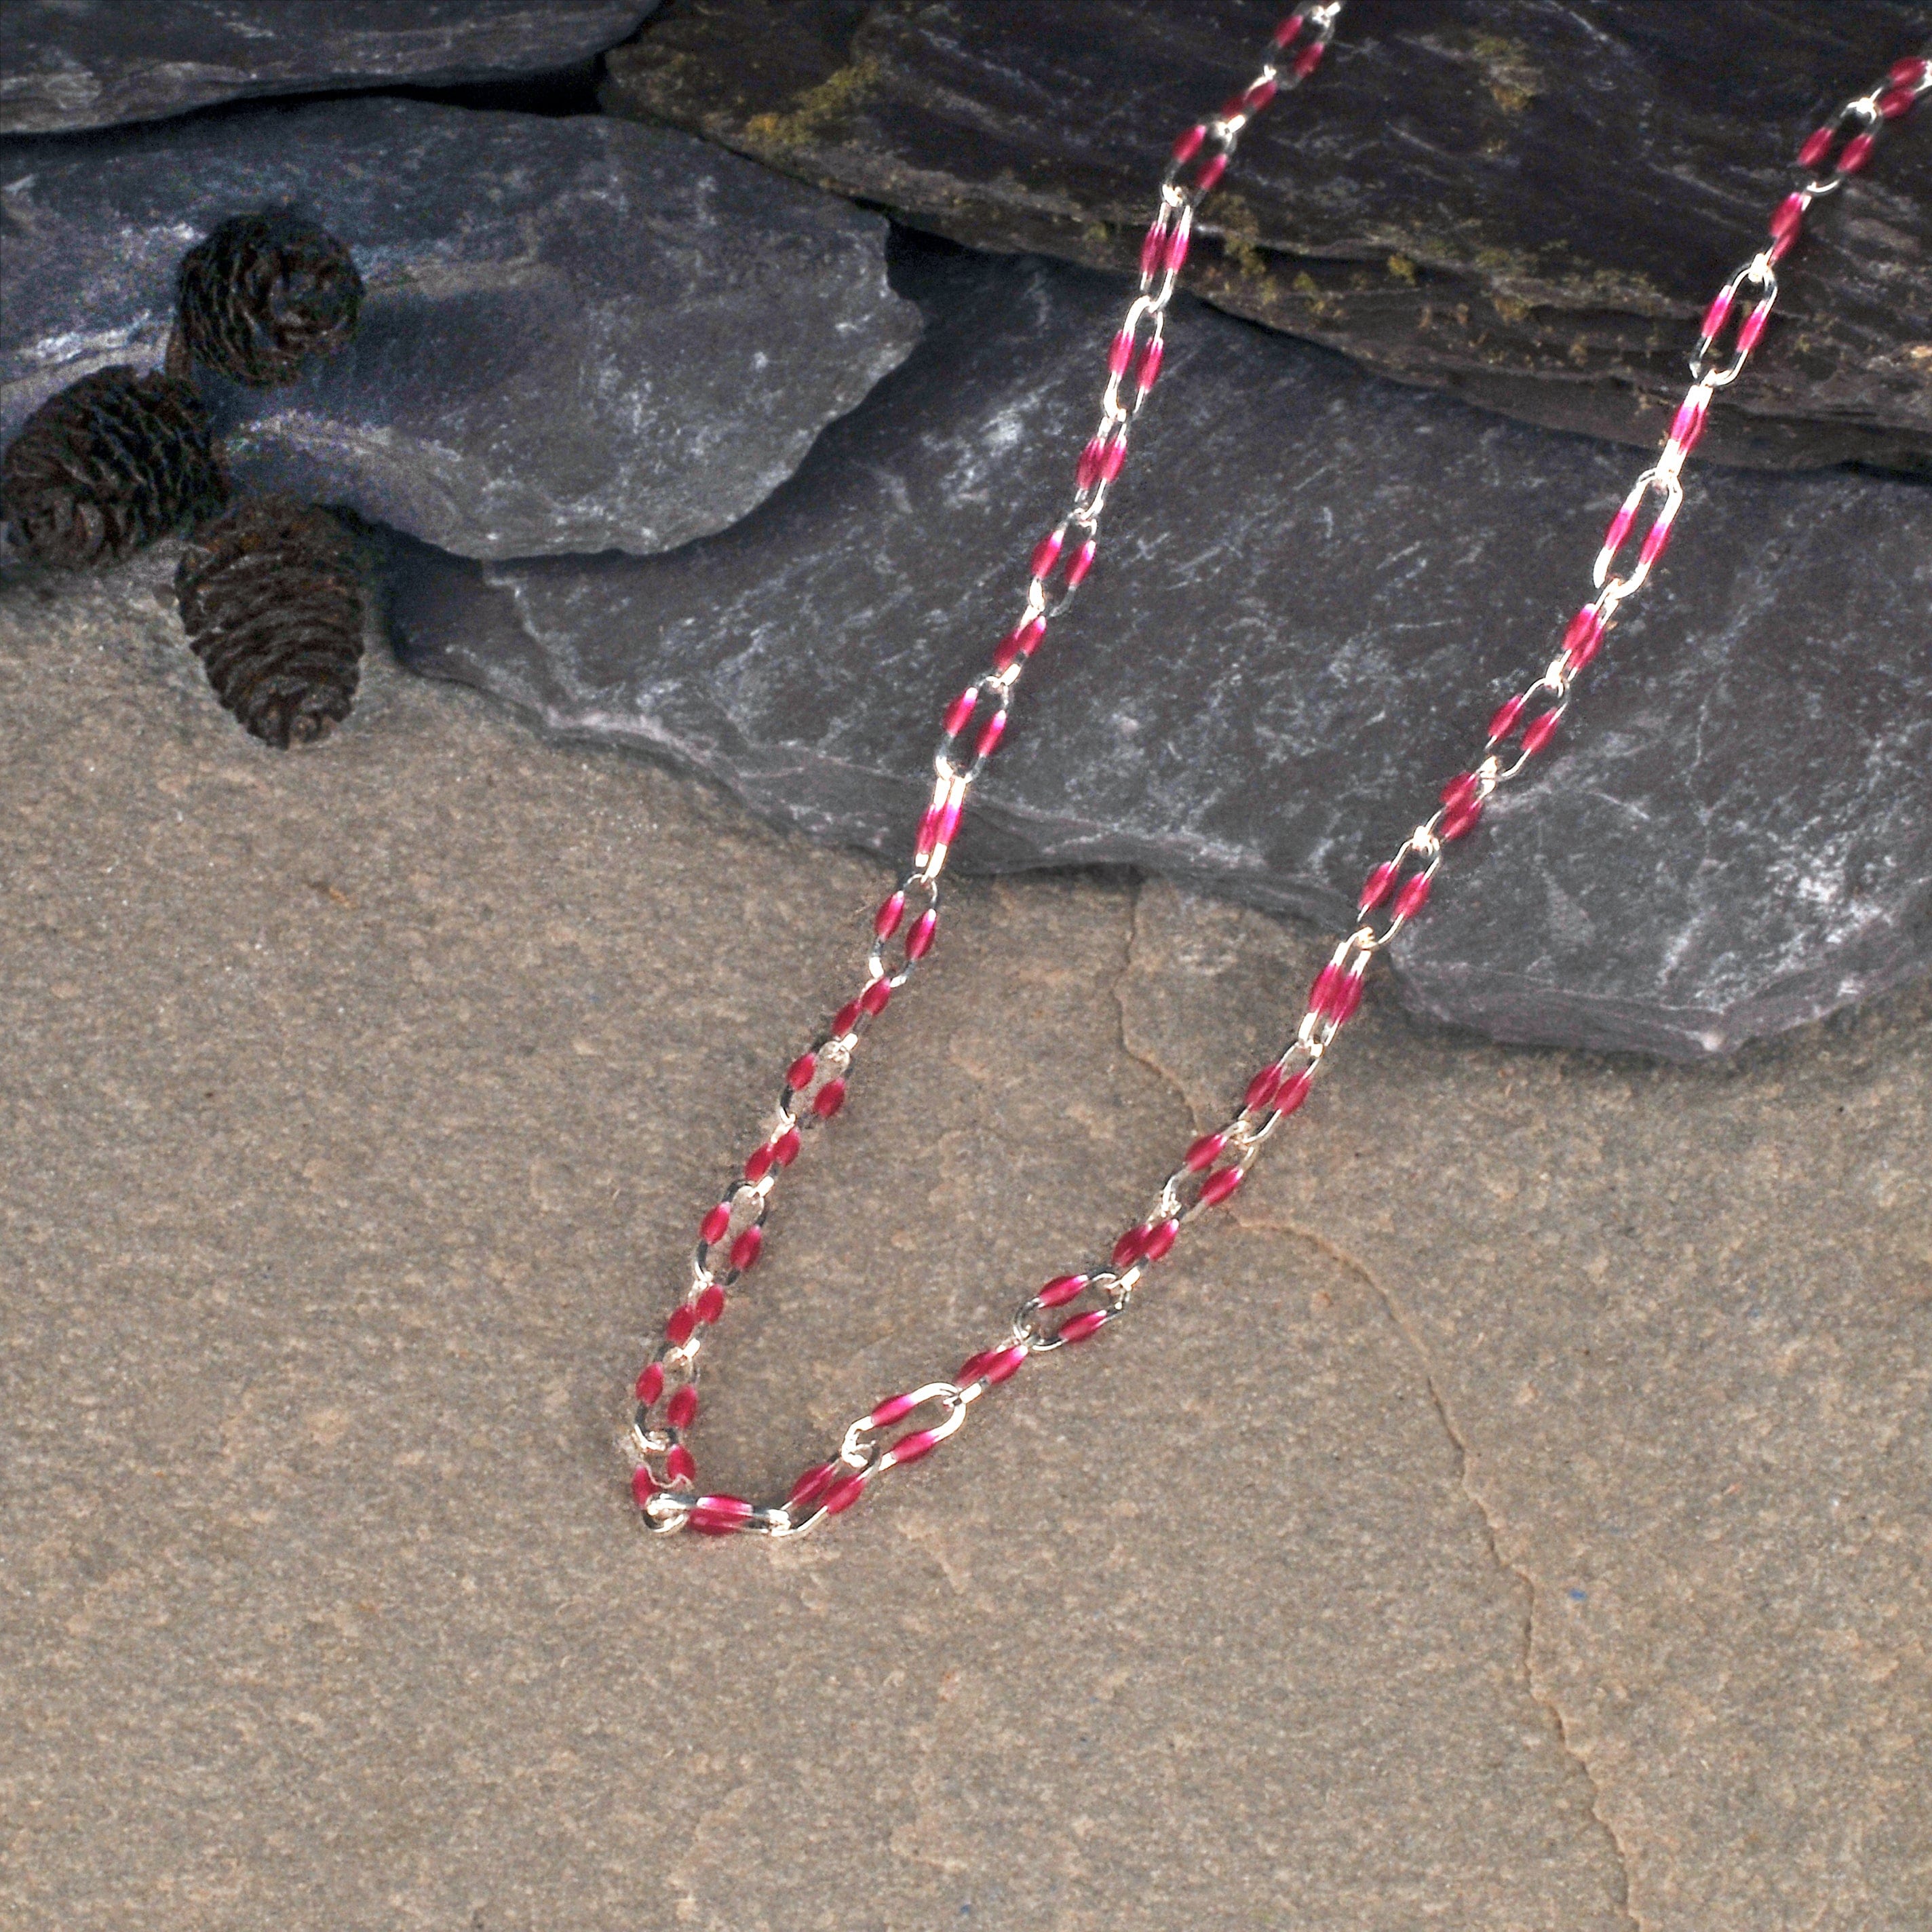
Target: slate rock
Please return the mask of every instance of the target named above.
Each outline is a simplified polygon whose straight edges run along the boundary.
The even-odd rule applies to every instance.
[[[1818,118],[1928,42],[1924,10],[1913,0],[1850,0],[1828,7],[1598,0],[1586,9],[1530,0],[1358,0],[1312,86],[1274,106],[1244,142],[1227,186],[1207,204],[1189,284],[1222,307],[1524,419],[1648,444],[1683,388],[1687,331],[1726,275],[1762,245],[1766,217],[1792,184],[1788,163]],[[754,0],[668,8],[610,61],[606,105],[670,122],[959,241],[1120,268],[1132,262],[1174,136],[1246,80],[1280,10],[1240,0],[1097,0],[1048,9],[1020,0],[802,0],[778,10]],[[1822,211],[1790,273],[1759,380],[1717,412],[1708,456],[1772,467],[1859,460],[1910,470],[1932,464],[1932,128],[1902,124],[1843,207]]]
[[[1627,451],[1500,421],[1184,300],[1094,574],[1033,664],[958,854],[980,870],[1123,862],[1340,927],[1364,873],[1432,808],[1437,787],[1474,755],[1493,705],[1547,662],[1634,465]],[[1904,982],[1932,963],[1932,489],[1854,472],[1783,477],[1705,469],[1693,474],[1675,547],[1591,670],[1562,741],[1454,854],[1427,916],[1394,958],[1411,1008],[1506,1039],[1704,1056]],[[818,835],[902,856],[928,782],[937,716],[1017,613],[1028,548],[1053,518],[1093,412],[1096,366],[1121,297],[1113,280],[1034,258],[980,258],[917,242],[900,252],[895,278],[926,310],[922,344],[752,518],[673,556],[472,565],[398,543],[392,613],[406,662],[496,693],[553,732],[641,748],[713,776],[760,812]]]
[[[159,118],[236,98],[395,85],[448,86],[550,72],[589,60],[634,32],[656,0],[252,0],[243,8],[218,0],[11,0],[0,14],[0,134],[62,132]]]
[[[202,374],[242,488],[340,503],[464,555],[671,548],[741,518],[795,468],[817,434],[908,352],[918,317],[886,285],[884,222],[682,134],[590,116],[558,119],[364,97],[74,138],[9,143],[0,266],[8,294],[0,321],[0,440],[50,394],[104,364],[162,361],[182,254],[226,217],[267,206],[294,205],[350,246],[368,290],[354,342],[289,386],[254,392]]]

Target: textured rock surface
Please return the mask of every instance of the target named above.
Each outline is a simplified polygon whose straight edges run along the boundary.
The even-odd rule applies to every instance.
[[[0,592],[0,856],[14,908],[0,931],[0,1276],[7,1473],[0,1522],[0,1784],[8,1827],[0,1916],[22,1932],[394,1932],[397,1927],[784,1932],[978,1924],[1006,1932],[1415,1932],[1910,1931],[1929,1916],[1925,1569],[1932,1008],[1922,990],[1717,1071],[1648,1069],[1417,1038],[1378,995],[1229,1224],[1192,1238],[1120,1328],[1028,1373],[898,1487],[796,1550],[650,1544],[630,1520],[614,1442],[640,1348],[680,1282],[693,1211],[740,1152],[776,1070],[840,992],[883,868],[759,830],[700,788],[637,762],[548,748],[477,700],[371,665],[364,700],[322,758],[278,760],[218,712],[165,608],[170,560]],[[699,1450],[721,1483],[780,1482],[859,1408],[963,1354],[1028,1284],[1103,1240],[1276,1031],[1311,944],[1251,914],[1067,879],[965,884],[932,968],[887,1017],[844,1118],[799,1174],[718,1361]]]
[[[674,547],[740,518],[792,471],[824,422],[850,406],[910,346],[917,317],[886,287],[883,223],[683,135],[591,117],[555,119],[392,100],[362,100],[272,109],[74,140],[17,142],[8,147],[0,263],[8,294],[0,328],[0,438],[50,393],[104,363],[158,363],[166,346],[176,268],[185,249],[229,214],[293,202],[350,246],[368,288],[356,341],[292,386],[260,392],[206,380],[241,485],[344,503],[466,555]]]
[[[1229,187],[1204,212],[1220,247],[1196,250],[1192,285],[1222,306],[1532,421],[1647,442],[1683,387],[1683,359],[1710,294],[1760,244],[1797,144],[1819,117],[1927,42],[1924,10],[1912,0],[1854,0],[1830,8],[1731,0],[1666,8],[1651,0],[1602,0],[1586,9],[1526,0],[1376,0],[1348,8],[1334,52],[1310,93],[1274,110],[1243,147]],[[757,0],[674,0],[610,64],[610,104],[670,121],[964,241],[1124,267],[1133,260],[1172,138],[1243,82],[1280,9],[1232,0],[1103,0],[1047,9],[1022,0],[810,0],[776,10]],[[1852,457],[1924,470],[1932,458],[1932,132],[1912,128],[1796,260],[1759,374],[1718,417],[1708,452],[1753,464],[1804,465]]]
[[[1496,700],[1546,662],[1634,464],[1618,449],[1518,427],[1362,374],[1333,357],[1194,306],[1177,316],[1163,386],[1147,416],[1096,574],[1037,662],[961,854],[982,868],[1118,860],[1204,882],[1259,906],[1342,920],[1360,880],[1474,753]],[[1397,962],[1405,997],[1417,1010],[1510,1038],[1701,1054],[1801,1022],[1911,976],[1932,962],[1932,490],[1852,474],[1773,478],[1718,471],[1694,480],[1674,552],[1594,669],[1562,752],[1492,812]],[[1026,550],[1060,507],[1059,484],[1092,419],[1094,367],[1118,297],[1100,278],[1039,261],[989,261],[918,246],[895,272],[928,310],[922,349],[860,411],[830,430],[794,482],[740,526],[667,559],[555,561],[478,572],[419,551],[402,560],[396,609],[411,664],[491,689],[556,730],[646,747],[718,777],[760,809],[817,833],[901,854],[924,795],[936,715],[1012,618]]]
[[[544,72],[589,59],[631,34],[652,9],[652,0],[250,0],[245,8],[212,0],[10,0],[0,16],[0,134],[62,132],[162,117],[231,98],[404,83],[447,85]]]

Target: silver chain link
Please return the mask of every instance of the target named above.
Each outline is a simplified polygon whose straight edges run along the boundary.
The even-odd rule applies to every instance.
[[[760,1506],[734,1496],[700,1494],[686,1438],[696,1418],[701,1351],[732,1290],[760,1257],[772,1195],[808,1135],[836,1117],[866,1032],[932,949],[940,916],[940,881],[969,796],[1005,734],[1012,694],[1048,626],[1066,610],[1094,561],[1102,512],[1163,359],[1165,322],[1202,201],[1222,178],[1245,129],[1276,98],[1312,74],[1328,46],[1344,0],[1295,11],[1270,36],[1255,80],[1176,142],[1141,254],[1138,290],[1109,346],[1099,424],[1080,454],[1070,505],[1033,551],[1022,610],[992,663],[949,706],[933,759],[934,783],[908,873],[875,912],[862,988],[788,1070],[764,1139],[702,1223],[686,1294],[666,1323],[664,1340],[639,1377],[628,1443],[638,1507],[652,1531],[799,1536],[851,1505],[878,1478],[920,1460],[962,1426],[974,1405],[1033,1358],[1084,1341],[1126,1312],[1140,1282],[1190,1223],[1236,1192],[1270,1136],[1304,1104],[1336,1036],[1359,1006],[1369,966],[1424,908],[1449,846],[1475,828],[1490,800],[1548,746],[1568,712],[1576,685],[1625,603],[1648,584],[1683,502],[1681,467],[1704,430],[1713,396],[1740,376],[1760,340],[1779,294],[1777,265],[1798,237],[1809,208],[1864,167],[1882,130],[1932,88],[1932,57],[1903,60],[1807,140],[1798,158],[1805,178],[1772,215],[1770,242],[1728,280],[1706,313],[1690,366],[1693,380],[1656,461],[1638,478],[1613,518],[1592,568],[1595,596],[1575,614],[1546,669],[1495,712],[1478,760],[1443,788],[1437,808],[1365,881],[1354,928],[1334,947],[1286,1047],[1249,1083],[1240,1106],[1222,1127],[1198,1138],[1103,1265],[1057,1277],[1024,1300],[1003,1337],[955,1373],[890,1399],[851,1423],[835,1456],[803,1472],[782,1504]]]

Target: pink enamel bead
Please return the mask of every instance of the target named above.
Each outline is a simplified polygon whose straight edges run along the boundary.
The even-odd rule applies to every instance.
[[[730,1251],[730,1266],[741,1273],[747,1271],[756,1264],[761,1252],[764,1239],[762,1227],[754,1226],[745,1229],[735,1240]]]
[[[1307,1098],[1312,1084],[1312,1075],[1305,1070],[1294,1075],[1285,1082],[1275,1098],[1274,1111],[1284,1116],[1291,1114],[1299,1109]]]
[[[902,1419],[921,1405],[920,1400],[908,1392],[889,1398],[878,1403],[866,1418],[867,1424],[874,1429],[887,1427]]]
[[[1029,657],[1043,636],[1046,627],[1044,618],[1036,616],[1027,620],[1007,634],[995,652],[995,668],[1004,670],[1014,662]]]
[[[681,1430],[689,1427],[698,1412],[699,1400],[696,1387],[687,1383],[675,1391],[666,1407],[666,1420],[671,1428]]]
[[[1141,250],[1139,264],[1141,274],[1144,278],[1151,278],[1158,270],[1166,249],[1168,235],[1164,218],[1158,218],[1149,227]]]
[[[1581,670],[1590,662],[1600,649],[1604,634],[1603,620],[1597,610],[1586,605],[1571,620],[1564,635],[1562,649],[1568,666],[1573,673]]]
[[[687,1528],[700,1534],[720,1535],[730,1534],[752,1516],[752,1506],[747,1500],[725,1494],[698,1498],[688,1518]]]
[[[1627,505],[1618,509],[1607,528],[1602,548],[1606,554],[1612,558],[1621,548],[1634,521],[1636,506]]]
[[[1198,1198],[1202,1204],[1210,1206],[1220,1204],[1232,1196],[1244,1182],[1245,1171],[1238,1167],[1231,1166],[1222,1168],[1209,1176],[1200,1190]]]
[[[1016,1346],[986,1351],[968,1359],[955,1374],[954,1382],[962,1387],[973,1382],[982,1380],[990,1386],[995,1386],[1010,1378],[1024,1364],[1028,1356],[1025,1348]]]
[[[1554,736],[1561,721],[1561,714],[1554,709],[1540,715],[1526,729],[1522,741],[1525,751],[1532,754],[1540,752]]]
[[[1035,1298],[1043,1307],[1057,1307],[1072,1299],[1088,1286],[1088,1276],[1077,1274],[1054,1277],[1038,1291]]]
[[[893,1446],[890,1452],[895,1467],[902,1467],[921,1460],[945,1438],[932,1430],[910,1432]]]
[[[1699,399],[1687,399],[1679,407],[1670,427],[1668,441],[1687,453],[1696,445],[1706,427],[1708,404]]]
[[[1365,913],[1375,908],[1386,898],[1395,881],[1398,869],[1395,864],[1384,862],[1372,868],[1365,882],[1358,902],[1358,912]]]
[[[808,1505],[817,1502],[827,1488],[840,1465],[835,1460],[814,1465],[803,1472],[794,1484],[787,1497],[788,1504],[791,1506]]]
[[[1241,1184],[1245,1174],[1240,1167],[1224,1167],[1202,1182],[1200,1199],[1204,1208],[1218,1208]]]
[[[863,1492],[866,1478],[862,1475],[854,1475],[833,1484],[826,1490],[820,1500],[820,1507],[829,1514],[836,1515],[842,1513],[858,1501]]]
[[[1430,893],[1432,882],[1427,874],[1418,873],[1407,879],[1396,897],[1391,910],[1395,918],[1411,919],[1426,905]]]

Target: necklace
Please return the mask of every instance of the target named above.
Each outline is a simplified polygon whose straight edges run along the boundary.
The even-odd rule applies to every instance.
[[[1346,0],[1328,0],[1290,14],[1269,38],[1256,79],[1176,141],[1139,259],[1138,288],[1108,346],[1100,423],[1078,458],[1071,506],[1032,551],[1023,608],[991,662],[946,710],[910,870],[875,911],[862,988],[788,1067],[766,1135],[700,1223],[689,1286],[635,1384],[635,1412],[628,1436],[634,1502],[652,1532],[798,1537],[853,1505],[880,1477],[921,1460],[962,1426],[976,1404],[1034,1359],[1086,1341],[1127,1310],[1137,1287],[1192,1222],[1234,1195],[1268,1140],[1303,1106],[1337,1035],[1358,1009],[1372,962],[1425,908],[1448,848],[1475,829],[1490,797],[1549,748],[1623,602],[1641,591],[1667,544],[1684,496],[1680,475],[1717,392],[1738,380],[1762,337],[1779,294],[1778,267],[1801,236],[1809,210],[1865,167],[1883,130],[1932,88],[1932,57],[1906,58],[1809,136],[1796,157],[1801,182],[1772,212],[1767,244],[1725,282],[1706,312],[1690,364],[1692,380],[1656,460],[1636,480],[1612,518],[1592,567],[1593,596],[1570,618],[1548,668],[1495,710],[1478,761],[1442,787],[1436,808],[1364,883],[1354,926],[1315,979],[1293,1037],[1252,1078],[1229,1121],[1192,1142],[1143,1217],[1119,1236],[1106,1264],[1054,1277],[1022,1302],[1006,1334],[940,1379],[890,1397],[851,1422],[835,1456],[803,1472],[781,1503],[700,1492],[687,1437],[698,1415],[700,1359],[732,1290],[760,1259],[773,1192],[805,1142],[841,1111],[856,1054],[869,1028],[932,950],[939,923],[940,878],[969,796],[1005,734],[1013,693],[1031,656],[1091,568],[1108,491],[1124,470],[1132,426],[1155,386],[1162,360],[1164,323],[1202,202],[1223,177],[1243,132],[1278,96],[1306,81],[1321,63]]]

